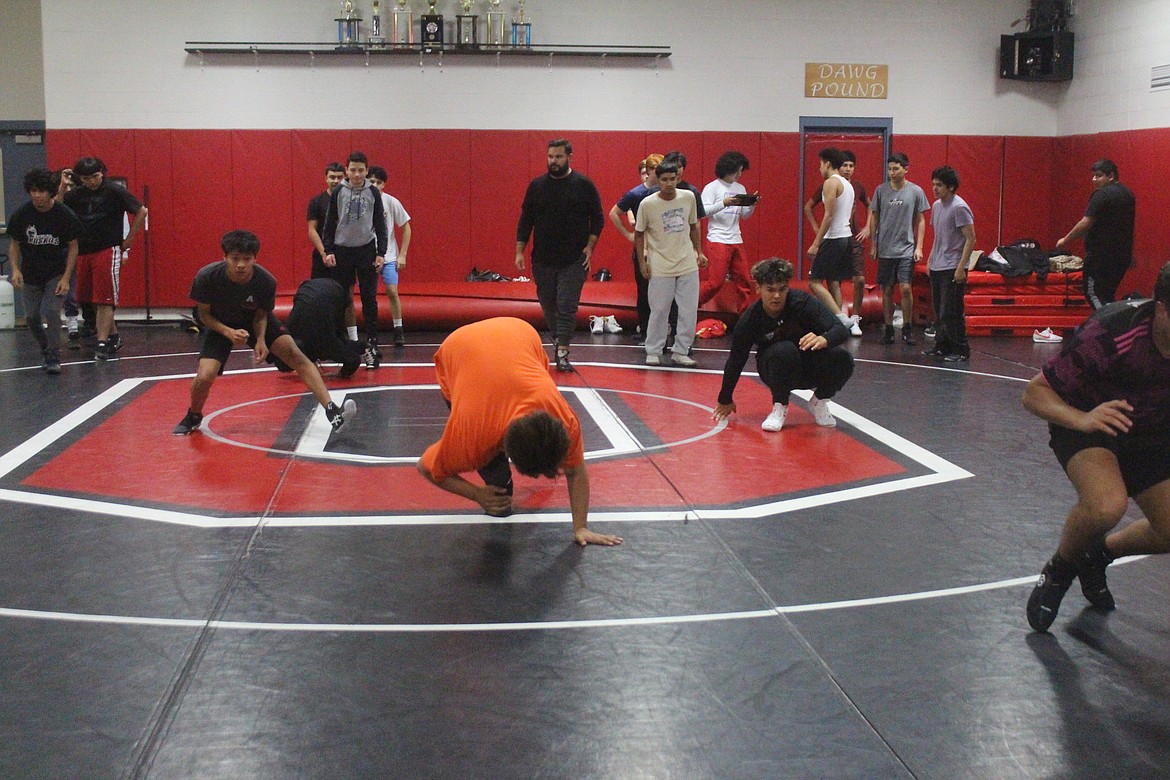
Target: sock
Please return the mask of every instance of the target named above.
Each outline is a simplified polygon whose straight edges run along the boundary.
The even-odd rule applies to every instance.
[[[358,341],[358,332],[356,324],[355,326],[350,326],[346,328],[347,335],[350,341]]]
[[[77,316],[68,316],[67,319],[67,327],[69,332],[72,333],[78,332],[78,320]]]
[[[401,328],[403,325],[403,320],[400,318],[396,319],[393,319],[393,327],[397,328]]]
[[[844,324],[848,326],[851,324],[851,319],[842,312],[837,314],[837,318]]]

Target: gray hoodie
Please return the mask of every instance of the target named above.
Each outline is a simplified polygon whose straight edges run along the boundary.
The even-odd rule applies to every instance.
[[[322,236],[322,240],[327,253],[332,253],[335,246],[358,248],[376,241],[378,256],[384,256],[387,250],[388,238],[381,194],[367,179],[360,188],[351,186],[348,180],[344,180],[332,193]]]

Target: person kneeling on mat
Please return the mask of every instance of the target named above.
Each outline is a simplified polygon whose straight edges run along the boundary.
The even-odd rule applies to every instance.
[[[750,269],[760,297],[741,316],[732,332],[732,342],[716,407],[712,416],[715,421],[723,420],[736,411],[733,394],[752,347],[756,347],[757,368],[760,379],[772,390],[773,408],[761,426],[766,431],[780,431],[785,423],[790,393],[795,388],[815,390],[808,405],[818,425],[833,427],[836,423],[827,403],[845,384],[851,376],[854,366],[852,354],[840,346],[849,336],[848,328],[813,294],[788,288],[795,271],[789,261],[773,257],[758,262]]]
[[[490,516],[505,517],[512,512],[513,481],[509,461],[525,476],[554,478],[563,471],[567,482],[575,543],[580,545],[595,544],[607,546],[621,544],[621,537],[596,533],[587,528],[589,491],[580,422],[548,373],[548,361],[536,330],[521,319],[502,317],[485,320],[458,328],[443,341],[434,357],[439,388],[451,411],[441,439],[426,450],[418,462],[418,471],[435,486],[479,503]],[[469,482],[460,474],[476,470],[485,483],[482,487]]]
[[[343,339],[346,329],[345,318],[349,297],[344,287],[338,282],[329,278],[316,278],[303,281],[295,294],[291,311],[284,326],[302,353],[311,361],[330,360],[342,364],[337,376],[344,378],[352,377],[363,361],[364,351],[359,342]],[[271,352],[266,359],[283,372],[291,372],[292,368]]]
[[[270,351],[295,371],[325,410],[326,417],[334,430],[339,431],[356,413],[356,403],[350,398],[340,409],[333,402],[316,365],[301,352],[291,336],[273,315],[277,284],[272,274],[255,263],[261,244],[256,235],[247,230],[234,230],[225,234],[220,243],[225,259],[205,266],[196,274],[189,296],[198,303],[199,317],[204,324],[197,373],[190,390],[190,407],[184,418],[173,430],[174,435],[188,435],[199,428],[203,418],[202,411],[212,385],[222,370],[233,348],[245,345],[253,346],[255,363],[262,363]]]

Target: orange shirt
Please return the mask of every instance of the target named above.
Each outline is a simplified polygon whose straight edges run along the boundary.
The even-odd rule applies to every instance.
[[[550,376],[547,358],[536,330],[521,319],[501,317],[484,320],[457,329],[444,340],[434,357],[439,388],[452,407],[442,438],[424,452],[420,462],[436,480],[483,468],[501,450],[506,428],[514,420],[541,409],[564,423],[569,439],[569,449],[563,467],[572,468],[583,464],[583,443],[578,419]]]

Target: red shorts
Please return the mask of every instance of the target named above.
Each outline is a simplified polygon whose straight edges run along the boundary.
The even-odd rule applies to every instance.
[[[117,306],[119,298],[121,264],[126,254],[117,246],[78,256],[76,264],[76,292],[78,302]]]

